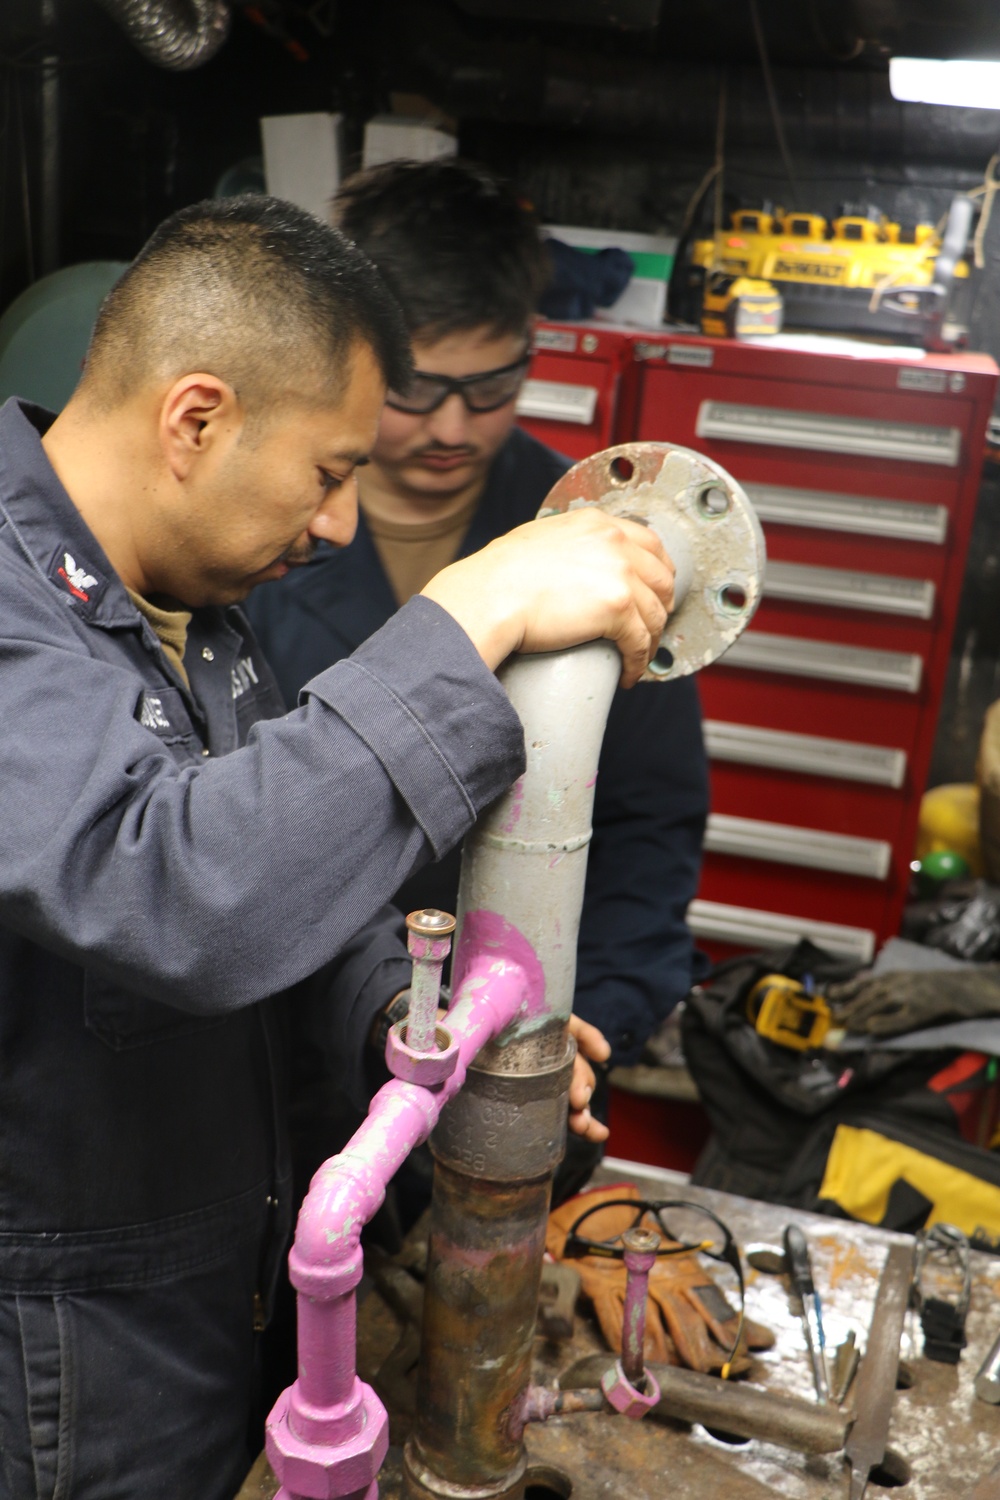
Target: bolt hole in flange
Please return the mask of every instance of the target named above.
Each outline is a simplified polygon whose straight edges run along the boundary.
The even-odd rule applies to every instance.
[[[538,1466],[533,1465],[527,1470],[524,1496],[526,1500],[569,1500],[573,1492],[572,1480],[563,1471],[551,1465]]]
[[[887,1489],[891,1489],[906,1486],[912,1478],[912,1472],[906,1459],[894,1449],[887,1448],[881,1463],[872,1469],[869,1476],[870,1485]]]
[[[738,582],[731,581],[718,590],[718,602],[723,611],[731,615],[739,615],[746,609],[748,601],[747,591],[744,585]]]
[[[631,459],[619,454],[610,460],[609,467],[609,476],[612,482],[619,485],[627,483],[631,480],[635,472],[635,466]]]
[[[714,519],[725,515],[729,512],[731,505],[730,497],[725,490],[716,484],[710,484],[703,487],[697,496],[697,507],[700,514],[705,518]]]
[[[667,647],[661,645],[658,649],[649,663],[647,670],[655,676],[668,676],[674,665],[674,656]]]

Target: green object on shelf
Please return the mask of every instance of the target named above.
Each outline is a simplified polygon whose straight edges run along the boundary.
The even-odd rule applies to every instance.
[[[926,898],[933,895],[944,882],[965,879],[970,876],[970,868],[967,861],[962,855],[948,849],[938,849],[931,851],[918,860],[912,862],[911,867],[919,898]]]

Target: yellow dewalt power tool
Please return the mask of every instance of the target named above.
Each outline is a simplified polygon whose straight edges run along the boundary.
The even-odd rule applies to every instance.
[[[752,988],[746,1002],[747,1016],[757,1033],[780,1046],[803,1051],[821,1046],[832,1025],[830,1008],[822,998],[812,994],[798,981],[786,975],[775,973],[763,976]]]
[[[907,227],[863,214],[844,213],[829,223],[821,214],[741,209],[733,213],[730,227],[692,245],[689,285],[701,274],[703,332],[733,334],[719,317],[718,278],[726,276],[752,287],[762,303],[766,285],[783,311],[784,326],[887,336],[935,350],[962,342],[970,290],[969,267],[964,258],[973,211],[972,201],[964,194],[954,197],[943,234],[931,223]],[[761,327],[759,332],[776,332],[782,321],[780,317]]]

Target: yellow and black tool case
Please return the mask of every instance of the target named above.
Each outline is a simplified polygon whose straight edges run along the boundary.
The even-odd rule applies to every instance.
[[[719,273],[771,284],[781,296],[785,327],[878,335],[932,349],[949,348],[964,342],[970,278],[964,257],[973,213],[972,201],[963,195],[954,198],[943,234],[927,223],[908,228],[860,215],[843,214],[829,225],[821,215],[806,213],[770,214],[749,209],[734,212],[731,227],[692,246],[691,275],[703,271],[705,290]]]

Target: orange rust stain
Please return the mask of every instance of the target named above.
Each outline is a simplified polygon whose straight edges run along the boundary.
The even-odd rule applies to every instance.
[[[832,1290],[845,1282],[859,1277],[870,1278],[875,1274],[877,1268],[872,1265],[870,1257],[851,1241],[844,1241],[834,1236],[822,1236],[819,1242],[823,1247],[828,1247],[832,1255],[832,1262],[826,1275],[827,1283]]]

